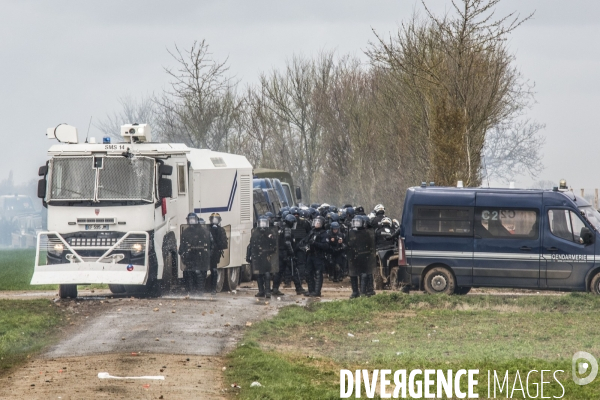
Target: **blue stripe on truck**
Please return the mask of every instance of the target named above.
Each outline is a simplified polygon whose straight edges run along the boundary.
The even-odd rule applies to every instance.
[[[231,211],[233,205],[233,201],[235,197],[235,194],[237,190],[237,171],[236,171],[230,194],[229,199],[227,206],[220,207],[200,208],[195,208],[193,213],[203,213],[222,212],[226,212]]]

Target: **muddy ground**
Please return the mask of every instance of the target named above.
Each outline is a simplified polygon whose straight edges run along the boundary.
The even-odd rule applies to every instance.
[[[183,292],[176,292],[158,299],[146,299],[112,296],[108,290],[80,290],[78,300],[57,300],[55,291],[0,292],[0,298],[20,299],[43,298],[54,299],[67,315],[69,323],[62,328],[61,340],[24,365],[0,376],[0,399],[86,399],[99,398],[122,399],[212,399],[226,398],[231,382],[222,382],[223,355],[237,343],[247,325],[274,315],[280,307],[288,305],[305,305],[309,299],[296,295],[292,289],[282,289],[287,295],[258,301],[254,296],[257,291],[254,283],[245,283],[234,293],[221,293],[216,296],[188,296]],[[322,301],[347,298],[350,293],[348,282],[335,284],[325,281]],[[520,290],[474,289],[473,294],[488,294],[537,295],[538,291]],[[112,379],[98,379],[101,372],[120,377],[164,376],[164,380]]]

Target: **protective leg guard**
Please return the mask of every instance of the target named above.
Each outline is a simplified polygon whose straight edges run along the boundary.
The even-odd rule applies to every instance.
[[[311,296],[316,297],[321,297],[321,291],[323,283],[324,276],[322,271],[317,271],[316,275],[315,284],[315,289],[313,293],[311,293]]]
[[[196,273],[197,277],[197,288],[198,292],[200,295],[204,294],[206,283],[206,278],[207,272],[205,271],[199,271]]]
[[[271,298],[271,274],[267,272],[264,277],[265,281],[265,298]]]
[[[299,274],[297,268],[291,278],[295,286],[296,294],[299,295],[306,295],[309,293],[303,289]]]
[[[281,273],[276,273],[273,277],[273,285],[272,292],[271,290],[272,295],[276,295],[280,296],[285,294],[279,290],[279,289],[281,282]]]
[[[350,299],[356,298],[360,296],[359,289],[358,277],[356,276],[351,276],[350,279],[352,290],[352,294],[350,295]]]
[[[211,293],[212,295],[216,295],[217,291],[218,276],[218,272],[217,268],[213,268],[212,270],[211,268],[211,278],[212,286]]]
[[[265,281],[264,274],[261,274],[257,276],[258,292],[255,296],[256,297],[263,297],[265,296],[265,292],[264,281]]]
[[[361,274],[360,277],[360,295],[362,296],[366,296],[368,284],[367,279],[368,279],[368,275],[366,274]]]
[[[369,274],[368,276],[367,274],[367,290],[366,295],[370,297],[371,296],[375,295],[376,293],[374,289],[374,278],[373,274]]]

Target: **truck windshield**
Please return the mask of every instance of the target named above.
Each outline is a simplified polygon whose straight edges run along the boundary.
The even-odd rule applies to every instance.
[[[582,213],[593,227],[599,232],[600,232],[600,213],[591,206],[586,206],[582,207],[579,207]]]
[[[49,201],[57,200],[78,201],[90,201],[113,200],[120,201],[139,200],[153,202],[154,162],[153,158],[143,157],[127,158],[123,157],[103,157],[101,161],[94,166],[94,157],[63,157],[53,159],[51,163],[51,178],[49,196]]]

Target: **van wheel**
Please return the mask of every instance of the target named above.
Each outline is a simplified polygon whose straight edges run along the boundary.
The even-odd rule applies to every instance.
[[[459,287],[455,289],[455,294],[460,295],[465,295],[469,293],[471,289],[471,287]]]
[[[599,272],[595,274],[591,281],[590,286],[590,291],[591,293],[596,295],[600,295],[600,272]]]
[[[435,267],[428,271],[425,276],[424,288],[427,293],[432,294],[446,294],[450,295],[454,293],[456,288],[455,281],[453,274],[446,268],[442,267]]]
[[[77,285],[75,284],[62,284],[60,285],[59,286],[59,296],[62,300],[63,299],[69,298],[76,299],[78,294]]]
[[[111,293],[115,294],[119,294],[127,292],[126,291],[126,289],[124,285],[116,284],[110,284],[108,285],[111,292]]]

